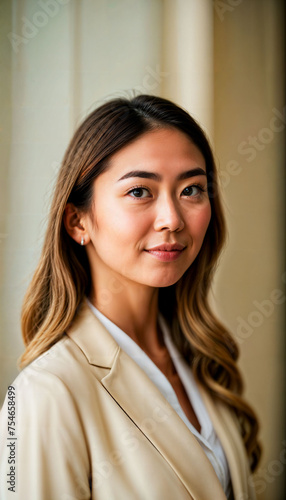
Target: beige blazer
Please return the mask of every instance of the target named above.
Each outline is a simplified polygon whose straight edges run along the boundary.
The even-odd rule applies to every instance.
[[[44,500],[225,500],[225,495],[211,464],[195,438],[177,414],[142,370],[134,361],[121,350],[110,334],[90,310],[84,302],[72,326],[60,341],[21,372],[13,384],[16,394],[16,430],[15,451],[16,463],[15,492],[8,490],[9,457],[10,449],[7,444],[14,441],[7,441],[7,398],[1,412],[1,450],[0,468],[1,484],[0,499]],[[218,435],[224,448],[228,461],[236,500],[253,500],[255,496],[251,483],[246,455],[234,417],[223,406],[215,405],[202,389],[203,397]]]

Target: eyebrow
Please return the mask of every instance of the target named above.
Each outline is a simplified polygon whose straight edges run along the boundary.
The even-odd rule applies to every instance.
[[[129,178],[137,177],[142,178],[146,178],[158,181],[162,181],[162,176],[156,173],[140,170],[133,170],[123,175],[117,182]],[[180,174],[175,179],[179,181],[183,180],[196,176],[202,175],[206,176],[207,174],[202,168],[198,167],[197,168],[191,169]]]

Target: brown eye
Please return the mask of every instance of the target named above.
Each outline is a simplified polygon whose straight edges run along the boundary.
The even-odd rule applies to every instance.
[[[149,196],[149,193],[147,189],[142,187],[136,187],[138,188],[134,188],[127,193],[132,197],[137,198],[145,198]]]
[[[183,196],[195,196],[201,193],[203,190],[200,186],[194,185],[193,186],[189,186],[184,189],[182,193]]]

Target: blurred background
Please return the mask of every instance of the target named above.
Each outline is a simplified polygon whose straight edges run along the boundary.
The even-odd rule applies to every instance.
[[[19,322],[21,302],[40,253],[52,189],[63,154],[76,127],[90,111],[112,97],[137,93],[148,93],[168,98],[187,109],[202,125],[211,140],[218,164],[229,230],[229,243],[222,257],[213,292],[213,304],[220,316],[233,333],[241,350],[240,363],[246,385],[246,396],[260,417],[264,455],[255,479],[258,500],[285,500],[284,482],[286,462],[284,341],[285,274],[283,257],[284,242],[285,130],[286,118],[284,64],[284,1],[279,0],[0,0],[1,48],[1,98],[0,242],[1,264],[0,284],[1,304],[1,369],[0,406],[8,385],[17,376],[17,359],[23,350]]]

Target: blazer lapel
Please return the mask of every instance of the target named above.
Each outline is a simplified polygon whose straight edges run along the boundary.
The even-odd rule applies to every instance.
[[[111,335],[94,315],[87,304],[83,303],[75,321],[67,333],[75,341],[86,356],[90,364],[98,367],[111,368],[101,379],[102,384],[122,409],[170,465],[192,497],[197,500],[226,500],[225,494],[210,462],[194,436],[146,374],[117,344]]]
[[[247,498],[250,500],[255,500],[256,498],[255,490],[252,484],[249,480],[251,474],[246,453],[235,418],[226,406],[218,402],[215,405],[211,398],[200,385],[200,391],[214,426],[216,432],[222,444],[229,466],[233,490],[235,498]]]

